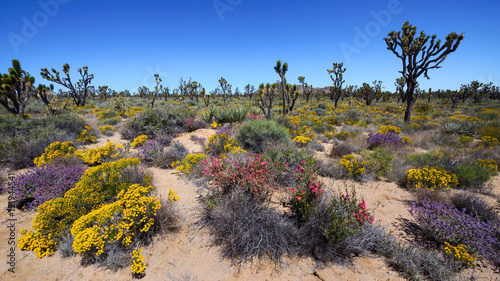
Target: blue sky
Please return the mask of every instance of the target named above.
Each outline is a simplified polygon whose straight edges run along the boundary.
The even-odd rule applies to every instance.
[[[77,68],[89,66],[89,72],[94,74],[93,86],[106,85],[118,91],[127,89],[134,93],[139,86],[154,87],[153,73],[159,73],[164,86],[177,87],[180,76],[198,81],[210,92],[216,87],[221,76],[234,86],[242,89],[247,84],[257,85],[263,82],[273,82],[279,79],[273,68],[278,59],[288,63],[287,83],[298,83],[297,76],[305,76],[308,83],[317,86],[331,86],[331,80],[326,70],[335,62],[343,62],[347,69],[344,75],[347,84],[360,85],[381,79],[386,90],[394,91],[394,82],[401,69],[401,61],[387,48],[383,39],[390,30],[400,30],[405,20],[430,35],[435,34],[442,39],[450,32],[464,33],[465,37],[456,51],[448,56],[439,69],[429,71],[430,80],[420,76],[419,81],[422,89],[458,89],[461,85],[476,80],[500,85],[500,57],[497,52],[500,40],[498,36],[500,1],[419,1],[413,0],[355,1],[211,0],[201,1],[179,0],[166,1],[88,0],[43,0],[39,1],[3,1],[1,10],[0,73],[6,73],[13,59],[19,59],[23,68],[36,77],[36,83],[50,84],[38,74],[41,68],[55,68],[61,72],[63,63],[69,63],[72,80],[78,78]]]

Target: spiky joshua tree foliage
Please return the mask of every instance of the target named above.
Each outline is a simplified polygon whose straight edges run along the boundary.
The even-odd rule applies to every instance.
[[[61,77],[59,72],[52,68],[52,73],[46,68],[42,68],[40,74],[43,78],[61,85],[65,87],[69,90],[69,94],[73,100],[76,106],[85,106],[87,97],[89,93],[90,84],[95,75],[88,73],[88,67],[79,68],[78,71],[81,77],[74,85],[72,81],[69,74],[70,67],[67,63],[63,65],[63,71],[66,77]]]
[[[286,97],[286,80],[285,75],[288,70],[288,65],[289,64],[285,63],[282,65],[280,60],[278,60],[276,65],[274,68],[274,69],[281,79],[282,103],[283,101],[282,108],[282,114],[285,115],[286,113],[286,106],[285,101]]]
[[[420,36],[416,36],[416,27],[409,24],[407,20],[402,27],[402,31],[392,31],[388,33],[388,37],[384,39],[387,45],[387,49],[392,51],[396,56],[402,60],[403,70],[401,72],[407,86],[405,94],[407,105],[405,112],[404,121],[409,123],[414,102],[413,94],[417,83],[417,78],[423,74],[428,79],[430,79],[427,73],[429,69],[440,68],[440,64],[444,61],[447,55],[455,51],[464,37],[462,32],[459,36],[455,31],[446,36],[446,41],[442,44],[441,40],[436,40],[436,35],[430,36],[421,31]]]
[[[273,102],[275,97],[277,85],[275,82],[272,86],[268,82],[265,87],[263,83],[261,83],[259,87],[259,97],[258,106],[269,121],[272,117],[272,112]]]
[[[343,74],[346,70],[345,66],[343,69],[343,63],[333,63],[333,68],[331,69],[332,70],[328,69],[327,70],[333,82],[333,86],[330,90],[330,99],[334,101],[335,103],[335,107],[337,107],[338,101],[342,95],[342,84],[346,81],[344,80],[343,79]]]
[[[24,116],[24,111],[32,91],[35,78],[21,68],[20,61],[15,59],[11,61],[13,67],[8,69],[8,74],[0,74],[0,103],[10,112],[15,115]]]

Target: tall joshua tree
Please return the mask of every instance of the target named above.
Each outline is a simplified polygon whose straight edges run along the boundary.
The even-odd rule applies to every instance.
[[[219,88],[219,92],[222,97],[224,104],[226,104],[227,98],[228,96],[232,95],[232,85],[227,82],[225,78],[221,77],[218,81],[220,85]]]
[[[436,35],[430,36],[426,35],[422,30],[420,36],[416,36],[416,27],[411,25],[406,21],[402,27],[402,31],[392,31],[388,33],[388,37],[384,39],[387,45],[387,49],[392,51],[396,56],[402,60],[403,68],[401,72],[407,86],[405,96],[407,104],[404,117],[404,121],[409,123],[410,121],[414,100],[413,96],[418,77],[423,74],[428,79],[430,79],[427,73],[429,69],[440,68],[440,64],[444,61],[447,55],[455,51],[464,37],[463,33],[459,35],[455,32],[448,34],[445,41],[442,45],[440,40],[436,40]]]
[[[76,85],[72,83],[69,74],[70,67],[67,63],[63,65],[63,71],[66,77],[61,78],[60,73],[53,68],[52,69],[52,73],[46,68],[42,68],[40,73],[43,78],[48,80],[59,84],[69,89],[69,94],[73,100],[76,106],[85,106],[87,97],[89,93],[90,84],[95,75],[88,73],[88,67],[79,68],[78,71],[81,77],[76,83]]]
[[[282,101],[283,102],[282,107],[282,114],[285,115],[286,113],[286,106],[285,102],[286,96],[285,98],[286,92],[286,80],[285,75],[288,70],[288,65],[289,64],[285,63],[282,65],[280,60],[278,60],[276,65],[274,68],[276,72],[280,76],[281,80]]]
[[[335,101],[335,107],[337,107],[338,101],[340,98],[342,94],[342,84],[346,81],[344,80],[343,79],[343,74],[346,70],[346,68],[343,68],[343,63],[333,63],[333,69],[327,69],[328,72],[333,82],[333,86],[330,91],[330,99]]]
[[[159,84],[162,82],[161,77],[160,79],[159,74],[154,74],[156,84],[155,87],[153,94],[151,106],[152,109],[154,106],[155,100],[159,93],[159,92],[163,87],[163,86]]]
[[[0,104],[4,106],[8,111],[15,115],[23,116],[27,102],[33,91],[33,85],[35,81],[35,78],[21,68],[19,60],[14,60],[12,60],[12,67],[8,69],[9,74],[0,74]]]
[[[306,82],[305,81],[305,77],[303,76],[299,76],[298,78],[299,84],[300,82],[303,88],[303,93],[306,99],[306,103],[310,102],[309,101],[310,95],[311,97],[313,87]]]

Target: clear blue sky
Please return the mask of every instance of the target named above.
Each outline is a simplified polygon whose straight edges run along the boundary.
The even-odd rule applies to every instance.
[[[6,73],[13,59],[19,59],[23,68],[36,77],[36,83],[50,84],[39,75],[41,68],[55,68],[61,72],[63,63],[69,63],[73,80],[78,77],[77,68],[89,66],[89,72],[94,74],[93,86],[106,85],[118,91],[127,89],[134,93],[140,85],[154,87],[153,73],[159,73],[164,86],[177,87],[180,76],[198,81],[209,91],[215,89],[221,76],[240,91],[248,83],[257,86],[263,82],[274,82],[280,77],[272,70],[278,59],[289,64],[289,71],[286,75],[288,83],[298,83],[297,76],[305,76],[308,83],[314,86],[329,86],[331,81],[326,69],[331,68],[333,62],[343,62],[347,70],[344,75],[347,84],[358,85],[380,79],[387,90],[393,91],[395,81],[401,69],[401,61],[387,48],[383,39],[390,30],[400,30],[405,20],[430,35],[434,34],[443,39],[450,32],[464,32],[465,38],[456,51],[448,56],[439,69],[429,71],[430,80],[420,76],[419,81],[422,89],[458,89],[460,85],[476,80],[500,85],[500,57],[497,50],[500,42],[498,34],[500,1],[444,1],[388,0],[380,1],[366,0],[354,1],[238,0],[195,1],[185,0],[158,1],[96,0],[55,0],[25,1],[2,1],[0,33],[0,73]]]

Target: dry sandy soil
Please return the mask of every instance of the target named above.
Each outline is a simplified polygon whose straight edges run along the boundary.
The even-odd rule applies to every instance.
[[[173,188],[181,198],[176,203],[182,218],[181,228],[178,232],[157,238],[151,246],[145,248],[143,252],[147,264],[145,280],[404,280],[399,273],[391,269],[384,257],[358,257],[353,259],[353,263],[347,266],[339,265],[322,266],[311,259],[285,259],[281,268],[275,268],[274,264],[264,261],[246,265],[239,269],[231,265],[229,261],[222,259],[218,247],[210,245],[211,239],[206,229],[200,229],[195,225],[200,211],[200,205],[196,199],[198,195],[197,186],[186,180],[173,170],[165,170],[151,167],[156,196],[167,197],[169,188]],[[0,216],[0,270],[0,280],[133,280],[128,267],[115,272],[93,265],[85,267],[80,265],[80,257],[62,258],[58,251],[54,256],[38,259],[33,252],[15,250],[15,274],[8,271],[9,266],[6,262],[9,251],[8,239],[10,232],[7,226],[10,222],[6,210],[8,199],[6,195],[1,195],[0,200],[1,211]],[[404,240],[405,234],[398,225],[402,219],[412,219],[407,209],[415,196],[392,183],[379,181],[360,184],[350,182],[337,181],[326,183],[329,189],[343,189],[347,185],[355,185],[358,195],[365,197],[368,209],[374,209],[376,219],[375,223],[386,226],[388,231]],[[16,239],[20,236],[18,232],[23,228],[30,229],[35,213],[16,210],[14,214]],[[489,268],[480,266],[474,269],[474,274],[484,280],[500,280],[499,276]],[[186,145],[191,152],[201,152],[203,148],[190,140],[190,133],[179,136],[177,140]],[[123,143],[118,133],[111,137],[101,137],[97,145],[104,145],[108,140],[117,143]],[[496,176],[492,182],[494,189],[494,196],[500,199],[500,177]],[[203,129],[195,132],[199,136],[207,137],[215,132],[210,129]]]

